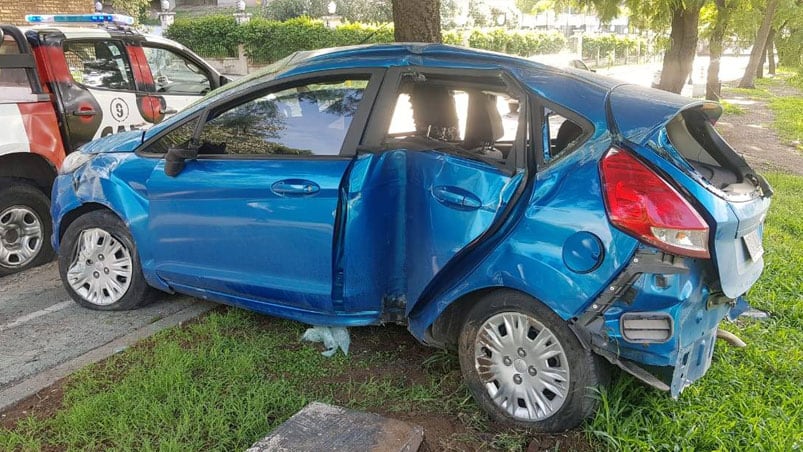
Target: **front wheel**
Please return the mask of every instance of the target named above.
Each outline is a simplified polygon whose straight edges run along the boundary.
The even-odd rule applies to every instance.
[[[100,211],[90,212],[78,218],[67,229],[62,240],[61,251],[59,257],[59,268],[62,281],[70,296],[80,305],[94,310],[125,310],[134,309],[148,302],[152,297],[154,290],[148,286],[143,276],[138,255],[133,240],[124,223],[110,211]]]
[[[600,376],[603,365],[596,356],[584,349],[564,321],[545,305],[519,292],[503,290],[486,295],[468,313],[459,337],[459,355],[461,367],[466,383],[479,405],[496,421],[544,432],[556,432],[573,428],[594,412],[596,405],[593,388],[600,384]]]
[[[28,184],[18,182],[11,185],[0,185],[0,277],[40,265],[52,260],[54,254],[50,241],[52,228],[49,210],[50,206],[48,198],[39,190]]]

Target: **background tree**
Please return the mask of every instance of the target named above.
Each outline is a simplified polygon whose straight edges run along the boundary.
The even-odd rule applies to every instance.
[[[430,42],[441,43],[440,14],[440,0],[393,0],[392,5],[394,28],[394,37],[397,42]]]
[[[761,25],[758,31],[754,42],[749,61],[739,85],[740,88],[754,88],[757,69],[759,64],[763,64],[762,56],[763,56],[767,41],[778,4],[779,0],[768,0]]]
[[[702,15],[705,21],[711,24],[707,34],[709,35],[709,64],[707,72],[706,95],[706,99],[719,101],[721,93],[721,83],[719,77],[720,65],[721,57],[723,53],[724,41],[733,11],[738,7],[742,0],[715,0],[713,3],[705,6]]]

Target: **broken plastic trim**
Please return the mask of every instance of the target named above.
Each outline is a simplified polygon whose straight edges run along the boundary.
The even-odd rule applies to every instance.
[[[682,258],[669,254],[648,252],[642,249],[638,249],[623,272],[595,299],[585,312],[569,321],[569,326],[578,338],[585,349],[591,350],[646,384],[663,391],[669,391],[671,387],[634,362],[622,358],[616,353],[608,349],[608,341],[604,331],[604,320],[603,315],[616,300],[622,298],[642,274],[646,273],[665,274],[681,274],[689,271]]]

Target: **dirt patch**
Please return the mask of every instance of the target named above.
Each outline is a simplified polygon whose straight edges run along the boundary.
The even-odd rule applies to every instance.
[[[723,99],[744,109],[746,113],[740,114],[725,114],[718,122],[716,128],[735,150],[741,154],[753,168],[759,171],[777,171],[803,175],[803,154],[790,144],[784,143],[772,127],[775,117],[773,111],[769,108],[767,99],[757,98],[734,92],[724,88],[723,93]],[[778,97],[793,96],[801,96],[800,92],[793,87],[784,84],[776,86],[774,84],[768,87],[769,92]]]
[[[0,428],[11,430],[15,429],[18,423],[29,416],[33,416],[39,419],[44,419],[54,417],[57,411],[61,408],[63,403],[64,387],[67,379],[63,379],[58,381],[49,387],[42,390],[33,395],[14,404],[9,407],[0,414]]]

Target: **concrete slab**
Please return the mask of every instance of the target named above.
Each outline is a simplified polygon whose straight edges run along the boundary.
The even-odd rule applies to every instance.
[[[362,412],[317,402],[312,402],[281,425],[270,434],[253,445],[247,452],[273,452],[330,451],[413,452],[418,450],[423,440],[423,427],[371,413]]]

